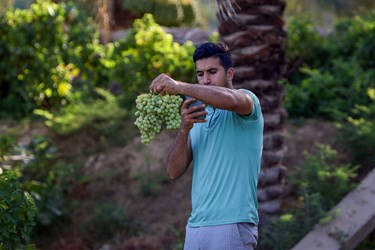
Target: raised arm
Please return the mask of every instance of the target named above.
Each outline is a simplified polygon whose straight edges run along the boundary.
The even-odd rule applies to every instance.
[[[209,86],[197,84],[186,83],[174,80],[166,74],[162,74],[155,78],[150,87],[150,91],[152,92],[164,94],[164,93],[177,94],[188,95],[200,100],[206,104],[217,108],[229,110],[241,114],[250,114],[252,111],[252,107],[253,107],[251,98],[243,91],[224,87],[213,86]]]
[[[178,84],[181,94],[188,95],[200,100],[206,104],[211,106],[217,108],[223,109],[235,112],[241,114],[250,114],[252,111],[252,102],[250,97],[244,92],[240,90],[230,89],[225,87],[209,86],[196,84],[192,84],[179,82]]]

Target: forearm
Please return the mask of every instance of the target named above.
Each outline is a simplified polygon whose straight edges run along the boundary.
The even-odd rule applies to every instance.
[[[165,74],[161,74],[153,80],[150,86],[150,91],[154,93],[158,93],[163,94],[167,93],[174,94],[179,94],[191,96],[202,101],[207,105],[217,108],[224,109],[242,114],[250,114],[252,111],[252,103],[251,99],[247,94],[242,91],[236,90],[232,88],[226,87],[221,87],[210,85],[193,84],[177,81]]]
[[[183,175],[186,171],[190,164],[192,159],[191,149],[189,145],[188,132],[181,129],[178,132],[176,137],[169,150],[169,154],[167,162],[167,173],[171,179],[176,179]]]
[[[179,94],[188,95],[200,100],[206,104],[216,108],[224,109],[244,114],[250,114],[252,105],[251,100],[247,94],[242,91],[239,91],[235,89],[225,88],[226,87],[209,86],[179,82],[178,83],[178,90]]]

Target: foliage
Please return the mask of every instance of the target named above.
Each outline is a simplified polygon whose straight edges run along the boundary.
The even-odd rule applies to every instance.
[[[374,60],[373,56],[375,49],[373,42],[375,33],[375,13],[368,16],[341,20],[335,25],[334,29],[327,37],[323,37],[315,30],[312,21],[306,18],[294,19],[288,24],[289,35],[288,48],[288,57],[292,65],[286,79],[286,87],[287,93],[285,103],[287,109],[291,117],[314,117],[342,121],[351,115],[351,110],[357,105],[368,105],[370,101],[366,93],[368,88],[372,86],[375,79],[373,71]],[[302,67],[296,70],[292,64],[298,60],[303,60]]]
[[[65,213],[64,204],[65,198],[64,193],[68,185],[72,181],[74,171],[73,166],[56,160],[56,149],[45,137],[37,136],[28,145],[19,145],[13,144],[8,149],[1,152],[2,165],[7,167],[5,172],[11,171],[17,173],[19,182],[23,189],[27,191],[33,199],[38,209],[36,217],[36,224],[38,229],[52,225],[58,219],[63,217]]]
[[[288,58],[293,63],[299,60],[303,62],[297,70],[295,65],[289,65],[290,69],[285,80],[286,90],[285,106],[290,116],[295,118],[299,117],[324,119],[337,121],[344,134],[339,139],[343,145],[347,145],[348,151],[353,163],[362,165],[358,172],[365,174],[372,169],[375,161],[373,152],[374,144],[374,121],[375,113],[372,95],[375,79],[374,67],[375,63],[375,47],[374,43],[375,35],[375,11],[366,15],[340,19],[336,24],[332,32],[325,37],[319,36],[317,32],[312,29],[313,25],[309,19],[296,19],[290,22],[289,30],[293,31],[288,42]]]
[[[288,213],[281,216],[272,223],[272,225],[265,229],[260,237],[261,240],[259,246],[260,249],[290,249],[317,223],[325,223],[337,215],[337,211],[328,212],[341,198],[347,192],[351,189],[353,185],[351,181],[355,176],[356,168],[351,165],[345,165],[337,166],[333,163],[335,159],[337,152],[327,145],[318,144],[318,152],[315,154],[305,152],[305,160],[300,172],[298,172],[291,178],[297,186],[299,197],[299,201]]]
[[[33,200],[29,193],[23,190],[19,181],[16,173],[12,171],[6,171],[0,175],[0,249],[14,249],[26,246],[30,239],[31,231],[35,224],[35,218],[37,211],[37,209]]]
[[[287,94],[285,100],[285,105],[288,111],[292,116],[307,117],[322,118],[330,120],[344,120],[349,115],[352,108],[356,105],[365,105],[369,103],[369,99],[366,93],[368,87],[372,84],[375,79],[375,73],[361,69],[355,61],[349,61],[333,60],[330,71],[325,71],[314,68],[305,67],[300,69],[301,73],[305,74],[305,78],[296,85],[290,84],[286,85]]]
[[[89,217],[80,227],[82,231],[86,232],[85,234],[96,239],[96,240],[105,241],[111,238],[118,230],[125,229],[129,224],[123,208],[122,206],[106,201],[95,203],[95,207]]]
[[[9,9],[0,19],[0,56],[8,60],[0,60],[0,104],[2,108],[1,115],[22,116],[29,113],[36,107],[43,107],[60,106],[65,104],[72,89],[72,81],[81,72],[83,78],[89,72],[99,72],[92,75],[98,74],[103,71],[97,69],[96,39],[97,35],[88,19],[84,16],[71,4],[56,4],[48,0],[38,0],[28,9]]]
[[[375,46],[373,41],[375,40],[375,31],[371,31],[369,35],[364,37],[358,44],[357,48],[355,52],[354,56],[357,60],[360,66],[365,69],[372,70],[375,68]],[[374,23],[374,27],[375,25],[375,20]]]
[[[95,88],[98,96],[95,100],[85,103],[83,98],[78,95],[72,98],[69,105],[53,113],[43,110],[35,110],[34,113],[43,116],[46,120],[46,125],[51,128],[60,135],[67,135],[97,122],[115,119],[116,120],[122,119],[127,113],[127,112],[119,107],[116,97],[107,91],[99,88]]]
[[[316,193],[322,196],[322,206],[324,210],[327,210],[337,203],[346,192],[350,190],[354,186],[350,182],[355,176],[356,167],[349,165],[345,165],[337,166],[333,164],[336,156],[337,156],[337,151],[333,149],[328,145],[318,144],[318,152],[315,154],[305,153],[305,160],[302,173],[302,176],[298,176],[294,177],[294,182],[301,188],[301,192],[308,194],[312,194]],[[329,188],[333,186],[336,188]]]
[[[164,72],[182,80],[190,80],[193,76],[193,63],[191,59],[194,47],[191,41],[183,45],[173,42],[172,36],[165,33],[149,13],[142,19],[136,20],[133,29],[127,37],[115,43],[110,43],[104,46],[99,43],[97,34],[94,30],[91,19],[82,13],[71,3],[54,4],[49,0],[39,0],[29,8],[23,10],[15,9],[8,10],[0,20],[0,56],[10,59],[0,61],[0,102],[1,108],[0,117],[8,116],[21,117],[32,113],[34,109],[41,109],[45,115],[49,116],[65,106],[67,116],[61,118],[63,127],[64,122],[74,118],[67,113],[72,111],[76,113],[94,103],[97,97],[96,88],[109,89],[112,93],[119,95],[118,99],[121,106],[129,110],[133,108],[136,96],[145,91],[153,78],[162,72]],[[77,104],[77,97],[83,97],[82,105]],[[76,130],[83,123],[77,123],[71,131]],[[64,128],[69,134],[69,124]],[[42,34],[52,34],[46,38]],[[72,107],[67,107],[72,102]]]
[[[37,218],[38,226],[50,226],[57,220],[62,218],[66,213],[64,206],[65,199],[64,192],[72,181],[74,177],[74,166],[56,160],[56,147],[47,138],[38,136],[36,137],[25,147],[26,151],[25,153],[31,156],[30,161],[20,166],[20,170],[22,171],[24,184],[27,189],[31,191],[31,193],[35,200],[39,210]]]
[[[191,24],[195,19],[195,15],[192,0],[184,0],[180,1],[172,0],[136,0],[138,1],[130,0],[122,0],[122,4],[123,8],[131,12],[139,15],[143,15],[147,13],[151,13],[154,17],[157,23],[161,25],[168,26],[179,26],[182,24]]]
[[[61,19],[53,18],[59,13],[55,5],[42,5],[41,0],[38,4],[34,4],[30,10],[24,10],[7,11],[1,19],[1,37],[0,52],[2,58],[8,58],[8,60],[1,60],[0,65],[1,79],[0,79],[2,99],[2,105],[11,110],[11,106],[19,102],[28,104],[21,108],[28,110],[33,106],[32,100],[41,103],[47,98],[53,98],[52,89],[56,90],[57,86],[53,86],[52,77],[54,74],[50,68],[50,65],[56,66],[60,64],[64,67],[63,63],[55,53],[55,47],[62,44],[61,38],[53,36],[41,37],[41,31],[45,31],[50,34],[58,33],[62,28],[62,24]],[[46,79],[41,79],[42,76],[41,71],[51,79],[46,83]],[[49,24],[43,26],[43,22],[36,22],[36,18]],[[25,112],[25,110],[16,110],[16,112]],[[42,95],[37,95],[37,91],[40,91]],[[57,97],[57,91],[55,91],[55,97]],[[25,87],[20,89],[20,85]],[[49,47],[51,50],[44,49]],[[31,100],[28,98],[31,94]],[[33,44],[33,46],[28,45]]]
[[[335,24],[334,31],[328,35],[327,39],[328,43],[326,44],[330,59],[335,58],[339,58],[344,60],[354,56],[357,60],[361,58],[356,57],[362,55],[365,56],[371,56],[371,53],[374,53],[374,44],[368,41],[374,36],[375,28],[375,12],[370,12],[369,14],[361,16],[356,16],[353,18],[342,18]],[[359,52],[361,51],[367,51],[366,55]],[[374,58],[370,59],[370,63],[373,63],[373,59]]]
[[[16,140],[16,138],[12,136],[8,135],[0,135],[0,163],[4,162],[5,160],[5,155],[9,153],[13,148],[13,146]]]
[[[174,42],[172,36],[164,32],[160,25],[158,25],[150,14],[146,14],[143,18],[135,21],[132,30],[125,39],[121,40],[115,44],[114,59],[116,66],[113,70],[113,80],[121,84],[123,91],[124,105],[128,106],[134,106],[134,101],[139,94],[149,91],[148,87],[156,76],[163,72],[182,81],[191,81],[194,74],[194,65],[192,61],[192,56],[195,48],[192,42],[188,42],[183,45]]]
[[[290,117],[307,117],[320,118],[338,121],[344,133],[340,140],[344,146],[346,144],[353,163],[361,165],[360,172],[364,174],[373,168],[374,160],[373,154],[375,130],[374,119],[375,115],[372,95],[375,79],[374,66],[375,46],[373,42],[375,38],[375,12],[359,17],[342,19],[337,22],[332,32],[326,37],[319,37],[316,31],[312,30],[312,22],[303,19],[291,21],[289,29],[295,33],[290,35],[288,56],[291,62],[296,62],[300,56],[305,64],[296,71],[289,72],[286,81],[286,92],[285,105]],[[292,70],[294,66],[290,66]]]
[[[298,64],[299,65],[304,63],[305,64],[313,66],[317,66],[321,65],[324,61],[325,56],[324,45],[325,40],[319,33],[312,21],[311,17],[305,14],[305,15],[292,16],[289,21],[287,27],[288,37],[286,53],[290,65]]]
[[[349,153],[351,157],[351,161],[364,167],[368,169],[373,169],[375,162],[375,153],[374,155],[375,144],[375,88],[369,88],[367,92],[369,99],[370,97],[371,103],[368,105],[356,105],[352,112],[352,115],[348,117],[347,122],[340,123],[340,126],[343,130],[343,135],[341,140],[345,143],[349,149]]]

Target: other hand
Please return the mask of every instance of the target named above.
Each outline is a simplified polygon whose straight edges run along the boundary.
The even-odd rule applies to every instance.
[[[189,104],[193,103],[196,99],[192,98],[189,98],[183,102],[181,109],[181,125],[180,127],[182,131],[186,131],[187,132],[192,128],[194,123],[203,123],[207,121],[206,119],[198,119],[199,116],[203,116],[207,115],[207,111],[204,110],[199,112],[196,112],[197,110],[206,108],[204,104],[196,106],[189,108]]]

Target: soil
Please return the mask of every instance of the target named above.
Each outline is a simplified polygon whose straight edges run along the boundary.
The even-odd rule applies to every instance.
[[[71,214],[71,223],[62,230],[47,244],[40,243],[39,249],[81,249],[85,248],[116,249],[175,249],[181,246],[184,234],[184,230],[190,211],[191,170],[178,180],[170,181],[165,174],[166,156],[175,133],[164,131],[158,135],[150,145],[142,145],[138,136],[125,147],[109,148],[103,152],[93,154],[84,159],[81,176],[82,181],[75,183],[68,192],[68,199],[72,202],[79,202]],[[290,171],[294,171],[303,161],[303,151],[314,152],[316,143],[321,143],[333,145],[337,130],[333,123],[321,121],[305,121],[300,124],[286,124],[285,143],[287,150],[284,159],[284,164]],[[128,222],[127,227],[117,231],[107,245],[96,239],[95,234],[89,239],[81,229],[92,217],[92,213],[101,201],[113,203],[123,208]],[[68,138],[55,138],[59,150],[64,157],[76,155],[82,155],[86,148],[94,147],[97,142],[85,134],[76,134]],[[47,130],[40,125],[33,127],[29,127],[22,131],[20,140],[26,144],[34,134],[48,134]]]

